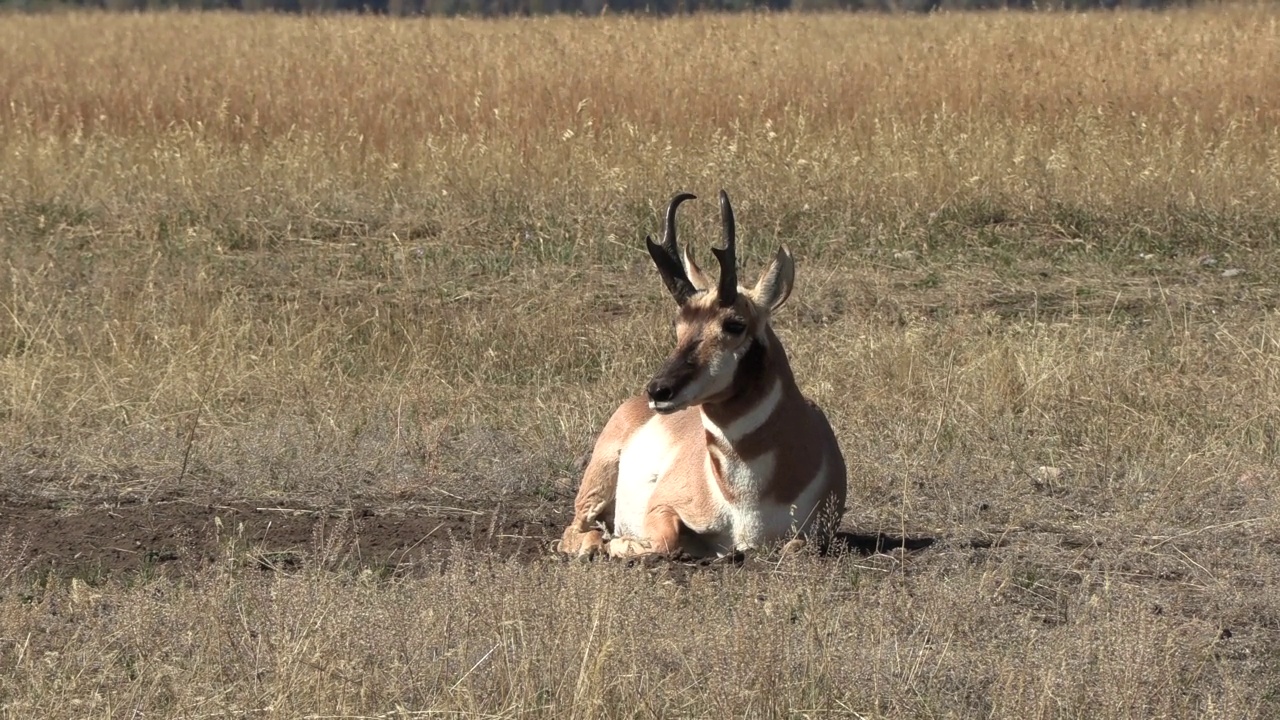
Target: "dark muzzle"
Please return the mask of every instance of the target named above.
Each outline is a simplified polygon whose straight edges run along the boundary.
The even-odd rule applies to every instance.
[[[675,399],[687,385],[695,379],[698,373],[698,367],[695,360],[696,343],[682,349],[669,359],[665,365],[656,373],[645,388],[652,407],[659,412],[672,412],[681,409],[673,404]]]

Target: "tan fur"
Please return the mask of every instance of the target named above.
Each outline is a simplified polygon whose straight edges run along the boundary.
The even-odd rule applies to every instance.
[[[646,395],[633,396],[616,409],[597,441],[575,500],[575,517],[563,534],[560,551],[584,557],[603,551],[614,557],[654,553],[722,554],[746,547],[789,541],[791,551],[802,546],[806,534],[826,540],[843,513],[846,496],[846,468],[839,446],[824,414],[799,391],[783,348],[769,323],[771,313],[784,303],[791,291],[794,274],[790,254],[783,248],[752,290],[740,289],[732,305],[721,307],[715,290],[687,251],[678,259],[697,294],[679,298],[676,350],[654,379],[673,378],[681,393],[698,392],[684,407],[664,415],[656,413]],[[745,324],[746,331],[736,335],[729,329],[735,321]],[[605,541],[626,523],[631,533]],[[741,438],[724,435],[746,426]]]

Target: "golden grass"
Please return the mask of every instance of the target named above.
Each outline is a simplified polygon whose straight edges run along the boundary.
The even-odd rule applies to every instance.
[[[1234,670],[1248,664],[1209,620],[1161,614],[1147,592],[1088,571],[1046,579],[1037,569],[991,566],[983,572],[937,564],[905,575],[848,561],[801,562],[785,573],[737,572],[695,574],[679,585],[640,569],[567,565],[534,568],[462,558],[422,581],[389,583],[323,573],[267,578],[216,568],[180,584],[98,589],[76,581],[44,589],[35,600],[0,599],[0,628],[23,631],[7,688],[11,717],[117,717],[137,710],[167,717],[751,717],[1245,717],[1259,714],[1251,679]],[[1060,595],[1044,588],[1050,582],[1071,588]]]
[[[1280,13],[1264,5],[1159,13],[760,16],[479,21],[168,14],[0,16],[0,498],[82,505],[173,499],[265,498],[340,506],[410,507],[442,498],[519,513],[539,498],[569,509],[578,459],[619,399],[637,389],[667,349],[669,305],[639,243],[673,190],[733,194],[749,275],[781,241],[798,252],[798,290],[777,320],[802,385],[829,413],[851,464],[850,529],[933,535],[940,544],[915,556],[802,560],[770,570],[694,572],[505,562],[459,548],[388,578],[317,560],[301,572],[262,578],[242,565],[250,540],[228,541],[226,562],[186,578],[72,578],[24,565],[18,536],[1,543],[0,714],[17,717],[380,715],[401,711],[549,717],[1267,717],[1276,713],[1280,610],[1276,472],[1280,369],[1276,277],[1280,197]],[[690,205],[683,236],[703,251],[716,234],[711,203]]]
[[[190,15],[7,17],[2,27],[5,146],[29,174],[48,176],[32,164],[69,163],[83,172],[54,176],[104,204],[122,180],[198,205],[225,200],[229,189],[282,200],[346,190],[385,213],[390,205],[462,207],[492,218],[494,202],[523,220],[562,223],[634,200],[636,189],[665,195],[671,185],[718,183],[754,190],[751,201],[775,212],[794,202],[854,215],[936,211],[949,202],[993,197],[1022,210],[1054,201],[1090,206],[1095,212],[1119,207],[1264,208],[1275,201],[1277,94],[1277,18],[1272,10],[1248,7],[1179,13],[896,16],[700,17],[670,20],[553,18],[515,22],[265,17]],[[633,233],[641,215],[634,211],[586,234]],[[266,210],[241,197],[233,207],[260,217]],[[67,140],[98,138],[91,149]]]

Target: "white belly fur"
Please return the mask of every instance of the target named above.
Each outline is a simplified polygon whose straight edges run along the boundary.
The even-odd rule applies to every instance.
[[[825,459],[814,476],[794,504],[787,505],[758,499],[758,490],[774,471],[773,455],[769,453],[750,463],[727,469],[736,486],[745,491],[741,500],[735,504],[729,504],[714,482],[710,483],[712,493],[722,510],[722,516],[729,518],[733,548],[740,550],[760,547],[767,544],[784,541],[807,529],[817,517],[825,497],[827,463]]]
[[[793,504],[786,505],[759,499],[760,492],[776,471],[776,459],[773,453],[767,453],[748,462],[725,463],[725,478],[736,491],[739,501],[732,504],[725,498],[708,465],[706,474],[707,490],[717,511],[709,527],[693,527],[723,553],[735,549],[757,548],[772,543],[785,541],[809,527],[824,509],[830,464],[826,457]],[[652,495],[657,485],[668,473],[679,451],[659,417],[655,416],[637,431],[620,453],[613,534],[647,541],[644,524]]]
[[[817,471],[805,488],[792,504],[786,505],[771,503],[772,518],[773,522],[770,527],[774,532],[772,539],[788,539],[797,533],[806,531],[818,520],[821,513],[830,511],[825,505],[828,499],[826,490],[831,486],[826,476],[828,471],[828,461],[825,456]]]
[[[657,415],[640,428],[621,451],[616,497],[614,535],[646,539],[644,532],[644,521],[652,494],[659,479],[665,475],[675,458],[676,448]]]

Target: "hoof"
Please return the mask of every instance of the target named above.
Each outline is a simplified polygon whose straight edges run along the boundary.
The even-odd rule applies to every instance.
[[[599,530],[593,530],[586,532],[581,532],[571,526],[564,533],[556,549],[560,553],[576,557],[582,560],[589,560],[604,551],[604,544]]]
[[[622,537],[611,539],[606,546],[608,556],[612,558],[629,558],[649,554],[650,552],[649,548],[642,542],[633,538]]]

